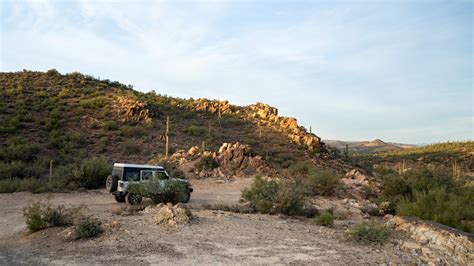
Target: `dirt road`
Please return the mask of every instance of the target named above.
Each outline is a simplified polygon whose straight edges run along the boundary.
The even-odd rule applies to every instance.
[[[125,205],[117,203],[109,194],[102,190],[68,193],[57,193],[33,195],[28,193],[0,194],[0,264],[129,264],[240,264],[316,264],[409,263],[416,262],[416,258],[399,250],[396,246],[389,243],[383,247],[377,247],[360,245],[347,240],[343,230],[312,225],[305,221],[275,216],[256,214],[240,214],[218,211],[205,210],[201,206],[211,203],[238,203],[241,189],[251,184],[249,179],[244,179],[229,183],[218,183],[212,180],[193,180],[194,191],[190,205],[195,218],[189,224],[177,229],[165,229],[154,224],[150,217],[142,214],[127,216],[117,215],[113,212]],[[75,241],[64,239],[65,228],[51,228],[32,234],[26,233],[22,210],[31,200],[48,198],[54,204],[63,204],[69,206],[78,206],[84,203],[88,208],[87,213],[96,216],[103,222],[107,229],[105,233],[96,239]],[[116,226],[108,227],[113,221]]]

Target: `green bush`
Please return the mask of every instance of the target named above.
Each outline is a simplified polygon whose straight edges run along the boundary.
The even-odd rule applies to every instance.
[[[119,127],[115,121],[108,120],[110,121],[105,121],[102,127],[103,127],[104,130],[109,131],[114,131],[119,129]]]
[[[4,162],[0,161],[0,179],[10,179],[20,177],[24,177],[25,175],[25,170],[24,172],[26,165],[25,163],[20,161]]]
[[[12,137],[7,140],[7,147],[0,149],[0,160],[9,161],[7,162],[15,161],[19,161],[30,162],[34,160],[39,150],[38,145],[29,143],[25,140],[19,137]]]
[[[11,193],[16,192],[20,184],[20,179],[6,179],[4,180],[0,180],[0,193]]]
[[[414,199],[405,198],[398,203],[396,209],[398,215],[405,216],[415,216],[426,220],[430,220],[463,230],[471,233],[474,229],[468,224],[462,221],[472,221],[474,218],[474,191],[471,189],[466,189],[454,194],[447,193],[445,188],[439,187],[426,191],[414,191]]]
[[[139,126],[130,126],[126,125],[121,127],[121,135],[127,137],[135,137],[137,138],[142,137],[146,135],[146,130],[143,128]]]
[[[100,222],[89,217],[88,217],[84,219],[77,225],[77,226],[74,232],[75,237],[76,239],[80,239],[93,238],[98,236],[103,233],[104,230]]]
[[[331,227],[333,226],[335,218],[333,214],[331,212],[325,211],[318,216],[312,219],[311,218],[311,223],[322,226]]]
[[[47,184],[36,178],[25,178],[20,181],[20,182],[16,190],[17,192],[26,191],[33,193],[38,193],[45,192],[47,189]]]
[[[129,188],[129,192],[144,197],[148,197],[152,198],[156,202],[167,202],[176,203],[181,201],[187,196],[188,190],[188,184],[182,181],[171,179],[163,183],[157,179],[153,179],[146,182],[140,183],[136,183],[130,184]]]
[[[81,186],[85,188],[90,189],[100,188],[105,186],[105,181],[108,175],[110,175],[112,168],[109,164],[104,157],[97,157],[99,158],[94,158],[86,160],[82,165],[80,171],[80,176],[79,181]]]
[[[122,154],[127,155],[133,155],[140,154],[142,151],[142,146],[141,146],[134,141],[130,140],[126,140],[122,145]]]
[[[377,207],[370,204],[364,204],[363,206],[362,204],[361,211],[364,213],[368,214],[372,216],[380,216],[380,211]]]
[[[39,201],[34,201],[27,206],[23,211],[23,214],[26,220],[27,229],[31,232],[35,232],[43,229],[49,227],[69,225],[73,223],[74,216],[78,214],[76,209],[68,209],[61,205],[54,207],[48,202],[44,203]]]
[[[107,105],[108,101],[104,96],[100,96],[90,99],[86,99],[80,100],[79,104],[80,104],[81,107],[89,109],[99,109]]]
[[[193,136],[201,136],[205,135],[208,131],[208,129],[207,128],[193,125],[192,125],[187,128],[186,127],[185,133],[186,133]]]
[[[333,195],[338,187],[341,176],[333,172],[316,168],[315,166],[309,163],[298,163],[288,168],[288,172],[291,178],[293,178],[297,183],[301,183],[307,190],[305,191],[310,195],[321,195],[328,196]]]
[[[186,177],[185,173],[181,170],[174,164],[166,160],[162,160],[157,163],[157,164],[163,167],[171,177],[175,178],[186,179]]]
[[[376,243],[380,244],[386,242],[390,236],[391,232],[390,228],[383,224],[373,221],[365,221],[355,225],[349,230],[349,234],[353,240],[360,242],[369,243]]]
[[[269,213],[271,211],[275,197],[279,189],[277,181],[264,179],[259,175],[255,175],[254,179],[251,187],[243,190],[241,196],[243,200],[249,202],[250,206],[257,211],[265,213]]]
[[[202,156],[198,164],[196,165],[197,169],[201,170],[205,169],[207,170],[211,170],[216,168],[219,167],[219,163],[211,156]]]
[[[312,208],[308,208],[305,203],[306,197],[304,188],[299,184],[290,180],[279,181],[279,182],[262,178],[260,175],[256,175],[251,187],[243,190],[241,196],[243,201],[248,203],[250,207],[256,211],[264,213],[279,213],[287,215],[304,215],[309,217],[314,216],[317,212],[317,210]]]
[[[302,214],[305,207],[305,191],[304,187],[299,184],[293,182],[288,180],[280,181],[278,185],[278,190],[274,198],[273,203],[273,207],[275,212],[287,215],[298,215]]]

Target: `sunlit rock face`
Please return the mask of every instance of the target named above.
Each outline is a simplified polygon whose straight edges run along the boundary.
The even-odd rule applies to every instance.
[[[471,234],[433,222],[422,221],[415,218],[404,218],[395,216],[389,220],[389,224],[396,230],[402,231],[407,233],[409,238],[405,240],[400,240],[400,247],[405,250],[416,254],[426,263],[436,265],[440,264],[455,265],[471,265],[474,261],[474,234]]]

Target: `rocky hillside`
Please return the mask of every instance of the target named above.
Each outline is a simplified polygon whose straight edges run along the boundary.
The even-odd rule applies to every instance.
[[[166,121],[169,116],[170,154],[196,146],[201,150],[203,146],[208,152],[217,152],[223,143],[240,143],[246,145],[246,153],[257,156],[276,169],[284,169],[296,162],[306,161],[338,170],[344,170],[344,164],[326,153],[325,145],[318,136],[299,126],[295,118],[279,116],[277,109],[262,103],[258,103],[247,106],[235,106],[226,101],[202,99],[183,99],[164,96],[154,92],[144,93],[133,90],[132,86],[95,78],[77,73],[62,75],[53,69],[45,73],[28,71],[12,73],[0,73],[0,146],[0,179],[19,177],[43,177],[48,175],[50,160],[53,160],[54,173],[69,173],[86,158],[103,156],[110,162],[114,161],[143,163],[160,154],[164,154],[165,144]]]

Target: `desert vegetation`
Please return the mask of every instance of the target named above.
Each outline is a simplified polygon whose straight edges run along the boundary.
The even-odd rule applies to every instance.
[[[388,211],[403,216],[415,216],[427,220],[431,220],[437,222],[469,232],[473,231],[474,211],[474,190],[471,184],[465,178],[458,179],[452,176],[452,173],[441,171],[433,171],[426,169],[422,170],[417,170],[407,171],[401,175],[393,171],[388,171],[382,177],[382,181],[384,190],[377,200],[380,203],[384,202],[389,203]]]

